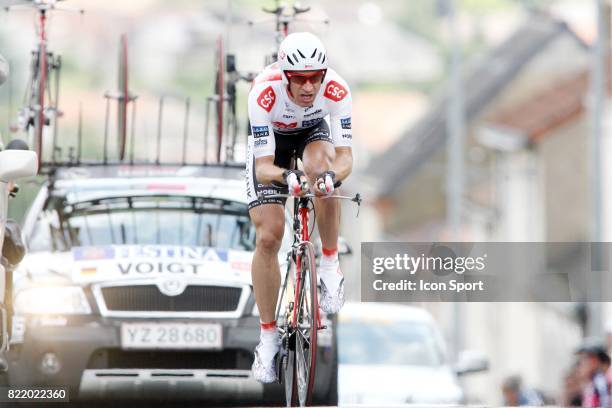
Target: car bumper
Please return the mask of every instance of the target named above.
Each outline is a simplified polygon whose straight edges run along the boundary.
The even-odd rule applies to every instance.
[[[84,319],[64,318],[66,323],[60,319],[47,319],[40,317],[18,318],[16,327],[22,326],[21,333],[15,337],[8,354],[9,366],[8,378],[10,386],[46,386],[69,387],[70,400],[108,399],[152,399],[197,400],[233,402],[282,402],[283,390],[279,384],[263,385],[253,379],[250,370],[252,362],[252,353],[259,339],[259,320],[255,315],[223,322],[223,350],[203,352],[201,362],[196,361],[199,357],[198,351],[178,350],[159,360],[159,367],[147,358],[158,359],[160,355],[173,352],[150,350],[122,350],[120,334],[121,323],[128,320],[90,317]],[[317,368],[317,393],[323,398],[327,395],[334,364],[330,343],[320,344]]]
[[[264,386],[252,378],[250,370],[164,370],[160,369],[148,370],[118,369],[120,370],[86,369],[82,375],[79,392],[79,397],[83,399],[104,399],[109,397],[123,399],[139,399],[204,400],[222,402],[253,400],[261,400],[263,396]]]

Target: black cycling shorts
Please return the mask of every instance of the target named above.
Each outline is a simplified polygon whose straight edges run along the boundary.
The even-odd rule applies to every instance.
[[[291,133],[283,133],[274,131],[275,141],[275,149],[274,164],[282,168],[289,169],[291,165],[291,160],[295,153],[301,160],[305,147],[310,143],[323,140],[333,144],[328,124],[325,120],[321,120],[318,124],[312,127]],[[246,176],[248,207],[250,209],[262,204],[279,204],[284,206],[286,199],[282,198],[268,198],[261,200],[257,199],[258,193],[269,194],[278,194],[282,192],[283,188],[273,184],[262,184],[257,182],[255,170],[255,159],[253,155],[253,147],[254,139],[249,131],[247,147]]]

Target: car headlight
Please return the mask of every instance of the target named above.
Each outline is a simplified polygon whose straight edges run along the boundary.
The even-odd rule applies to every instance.
[[[82,289],[76,286],[57,286],[55,287],[38,287],[26,289],[17,294],[15,300],[15,312],[19,314],[91,314],[91,308]]]

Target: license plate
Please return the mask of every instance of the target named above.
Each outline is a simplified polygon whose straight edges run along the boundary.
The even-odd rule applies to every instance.
[[[222,324],[162,323],[123,323],[121,326],[121,344],[123,349],[222,349]]]

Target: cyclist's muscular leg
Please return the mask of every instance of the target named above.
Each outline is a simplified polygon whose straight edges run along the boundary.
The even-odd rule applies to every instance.
[[[336,248],[338,239],[339,232],[340,208],[337,200],[315,199],[316,220],[323,247],[324,248]],[[335,155],[335,150],[331,143],[324,141],[315,141],[307,145],[304,150],[303,155],[304,170],[308,177],[310,186],[314,186],[317,177],[322,173],[330,169]]]
[[[256,229],[256,247],[252,262],[252,276],[255,298],[262,322],[272,322],[275,318],[275,310],[280,284],[280,273],[277,255],[280,247],[284,229],[284,207],[277,204],[264,204],[253,208],[249,211],[251,219]]]

